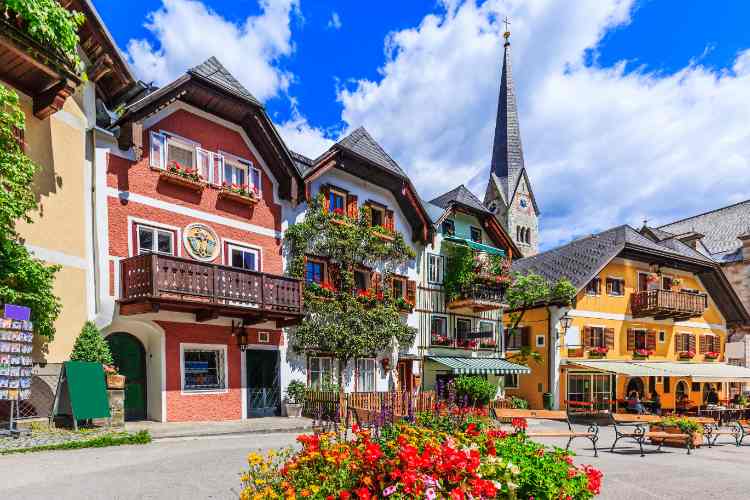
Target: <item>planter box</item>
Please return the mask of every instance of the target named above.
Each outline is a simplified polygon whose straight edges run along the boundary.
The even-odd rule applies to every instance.
[[[160,180],[165,182],[171,184],[183,187],[198,193],[202,192],[205,186],[204,182],[196,181],[192,180],[170,172],[162,171],[160,174]]]
[[[301,417],[302,413],[303,406],[302,404],[288,403],[284,404],[285,409],[285,413],[287,417],[292,418],[297,418]]]
[[[386,233],[376,232],[376,235],[381,239],[385,241],[392,241],[394,240],[394,236],[391,234]]]
[[[124,375],[116,374],[108,374],[106,377],[107,388],[112,389],[124,389],[126,377]]]
[[[657,432],[663,432],[671,434],[683,434],[679,427],[675,426],[670,426],[666,427],[659,425],[650,425],[650,431]],[[673,439],[666,439],[663,445],[672,447],[685,448],[685,440],[682,438],[677,438]],[[701,446],[703,442],[703,434],[699,433],[695,433],[692,437],[692,447],[697,448]],[[655,440],[651,439],[651,444],[659,444],[660,440]]]
[[[218,199],[225,199],[237,203],[249,206],[256,204],[259,200],[253,196],[247,196],[227,190],[221,190],[218,195]]]

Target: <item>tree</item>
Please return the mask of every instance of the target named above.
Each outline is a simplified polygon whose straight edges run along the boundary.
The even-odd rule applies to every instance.
[[[512,332],[517,328],[527,311],[541,305],[553,303],[570,304],[573,300],[577,292],[575,288],[568,279],[562,278],[552,285],[543,277],[534,273],[525,274],[515,273],[512,283],[506,292],[505,299],[507,304],[511,323],[509,328]],[[528,364],[529,359],[538,363],[543,357],[529,346],[523,346],[518,353],[511,356],[511,358],[523,364]]]
[[[109,346],[93,322],[87,321],[84,325],[74,344],[70,357],[70,361],[83,361],[100,363],[104,365],[113,365],[113,360]]]
[[[46,264],[32,256],[24,246],[16,230],[16,222],[20,220],[30,222],[29,212],[37,207],[36,196],[33,190],[33,178],[38,166],[24,154],[18,141],[18,131],[24,129],[24,116],[18,105],[18,97],[15,92],[0,84],[0,302],[24,305],[31,308],[36,333],[49,341],[54,338],[54,323],[62,309],[59,299],[53,293],[54,277],[60,267]]]
[[[324,198],[319,196],[310,202],[304,221],[290,226],[285,235],[285,246],[290,259],[289,274],[298,278],[304,277],[306,255],[326,257],[331,270],[331,280],[322,286],[308,285],[305,289],[305,317],[290,337],[290,344],[296,353],[315,351],[330,353],[338,360],[339,391],[343,394],[343,372],[349,361],[399,346],[412,346],[417,331],[401,322],[398,301],[393,298],[389,278],[397,268],[415,258],[415,254],[399,233],[384,234],[384,228],[370,226],[369,209],[363,208],[356,219],[340,213],[329,212],[324,206]],[[380,280],[376,278],[371,290],[355,290],[354,270],[361,267],[376,270],[381,274]]]

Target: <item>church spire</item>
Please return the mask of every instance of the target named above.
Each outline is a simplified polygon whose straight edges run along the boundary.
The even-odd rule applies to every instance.
[[[491,172],[496,175],[503,185],[507,201],[512,196],[524,167],[524,162],[519,125],[516,99],[511,69],[510,34],[508,29],[509,21],[505,18],[506,29],[504,36],[505,42],[496,121],[491,164]]]

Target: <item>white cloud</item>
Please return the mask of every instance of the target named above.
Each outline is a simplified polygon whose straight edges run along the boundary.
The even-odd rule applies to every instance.
[[[327,28],[331,29],[338,30],[342,27],[342,23],[340,17],[338,13],[334,11],[331,16],[330,20],[328,21]]]
[[[750,100],[750,49],[739,54],[731,70],[715,71],[692,62],[674,75],[625,71],[626,62],[607,68],[584,65],[585,50],[595,49],[606,32],[630,21],[634,0],[583,0],[576,2],[545,0],[490,0],[477,6],[474,0],[443,2],[443,12],[424,17],[419,26],[391,33],[385,41],[386,61],[377,80],[355,80],[337,92],[343,108],[342,117],[349,127],[366,126],[413,178],[419,190],[428,198],[451,188],[462,179],[482,195],[489,169],[502,48],[502,17],[511,16],[513,70],[518,98],[526,163],[542,213],[544,246],[555,245],[574,236],[624,223],[638,225],[645,216],[655,224],[750,197],[750,126],[750,107],[740,105]]]
[[[290,119],[277,125],[279,131],[288,147],[292,150],[313,159],[328,149],[335,142],[330,137],[331,133],[319,128],[312,126],[304,116],[297,110],[297,102],[295,98],[291,98],[292,112]]]
[[[156,40],[156,45],[145,39],[131,39],[127,46],[127,55],[138,77],[146,81],[154,81],[158,86],[168,83],[192,67],[215,55],[256,97],[262,100],[268,99],[286,91],[293,76],[278,66],[278,60],[291,54],[294,49],[291,38],[290,20],[292,15],[298,12],[299,0],[258,0],[262,11],[258,16],[250,16],[238,23],[226,19],[199,1],[193,0],[163,0],[162,6],[149,14],[146,26]]]

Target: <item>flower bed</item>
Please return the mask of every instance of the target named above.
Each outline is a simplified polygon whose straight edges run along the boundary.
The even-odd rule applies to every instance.
[[[463,499],[564,498],[589,499],[600,492],[602,473],[591,466],[575,466],[570,453],[560,449],[549,449],[526,438],[523,432],[512,434],[491,427],[488,418],[479,412],[468,410],[460,412],[431,412],[418,415],[414,424],[403,421],[383,427],[376,432],[361,430],[355,426],[353,440],[332,434],[298,436],[302,451],[270,452],[266,457],[252,452],[248,457],[249,468],[243,473],[241,499],[302,498],[333,500],[386,498],[399,499]]]
[[[677,418],[667,417],[657,423],[650,425],[650,431],[657,432],[665,432],[669,434],[689,434],[692,438],[692,442],[691,446],[694,448],[700,447],[703,441],[703,426],[686,418]],[[679,447],[685,448],[685,440],[682,438],[677,438],[673,439],[666,439],[663,444],[666,446]],[[658,441],[652,440],[652,444],[658,444]]]

